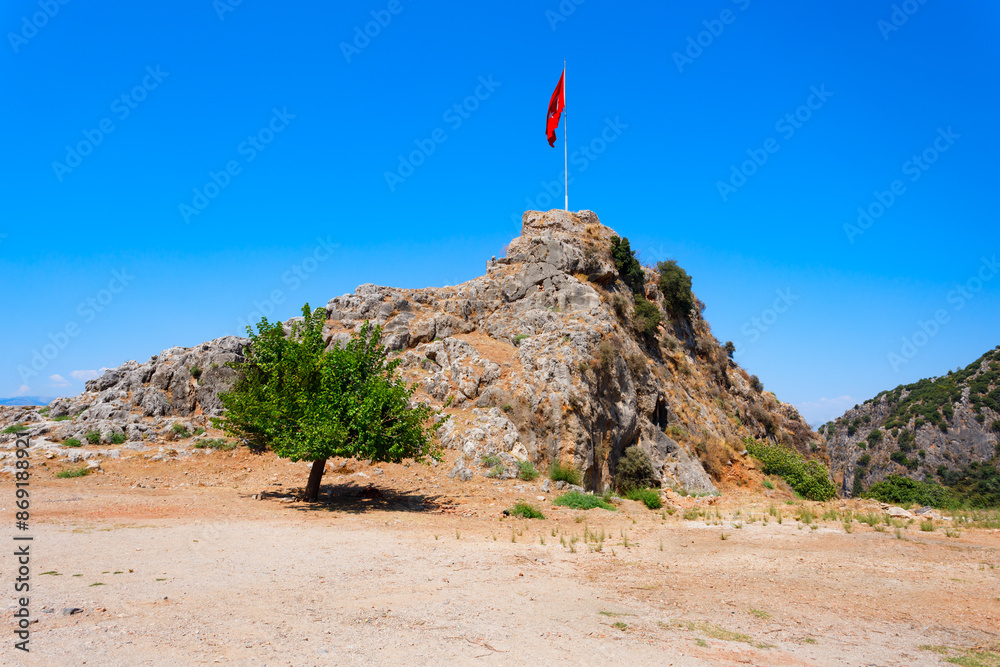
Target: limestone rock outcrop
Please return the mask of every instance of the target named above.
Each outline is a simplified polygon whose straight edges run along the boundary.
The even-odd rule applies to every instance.
[[[487,454],[498,456],[509,466],[526,459],[543,468],[557,460],[580,469],[587,489],[604,489],[613,478],[617,461],[627,447],[638,444],[650,457],[663,486],[710,494],[733,460],[741,457],[743,436],[773,438],[805,451],[816,437],[793,409],[762,390],[758,382],[733,363],[696,308],[689,313],[670,313],[653,336],[636,330],[632,292],[621,282],[609,251],[613,233],[591,211],[525,212],[522,234],[510,243],[505,257],[488,260],[486,274],[454,287],[402,289],[365,284],[328,302],[324,335],[329,347],[348,339],[368,320],[383,326],[383,342],[401,362],[401,374],[420,386],[415,398],[439,406],[452,416],[440,433],[443,445],[461,451],[461,471],[475,468]],[[248,340],[229,336],[191,348],[171,348],[141,364],[130,361],[87,383],[85,394],[51,404],[48,419],[73,414],[75,419],[50,425],[56,437],[77,437],[85,431],[125,432],[129,440],[157,440],[169,420],[186,420],[196,425],[221,412],[218,393],[228,387],[235,375],[224,363],[241,358]],[[655,270],[647,267],[645,298],[667,313]]]

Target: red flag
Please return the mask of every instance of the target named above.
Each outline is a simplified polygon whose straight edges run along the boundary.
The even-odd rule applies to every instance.
[[[565,106],[565,94],[564,83],[565,69],[560,77],[556,88],[551,97],[548,112],[546,128],[547,136],[549,144],[553,147],[557,138],[555,132],[560,122],[561,116]]]

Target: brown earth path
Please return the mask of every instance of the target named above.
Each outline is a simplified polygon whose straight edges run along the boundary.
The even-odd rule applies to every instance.
[[[534,482],[484,480],[460,484],[444,477],[450,466],[362,466],[326,477],[335,495],[315,507],[283,498],[284,489],[304,483],[306,467],[267,457],[219,452],[187,460],[152,463],[139,457],[105,462],[104,472],[77,479],[55,479],[51,470],[36,468],[32,484],[32,653],[13,650],[13,549],[3,549],[7,630],[0,653],[3,665],[157,665],[202,664],[271,665],[449,664],[720,665],[939,665],[947,655],[920,646],[993,647],[1000,639],[1000,530],[963,530],[959,538],[910,526],[897,536],[856,523],[848,534],[840,522],[818,522],[816,530],[794,519],[790,504],[735,489],[715,505],[683,498],[686,507],[706,506],[708,515],[691,521],[624,500],[617,512],[558,509]],[[0,540],[13,545],[13,481],[0,479]],[[523,497],[544,510],[543,520],[503,519],[499,512]],[[766,511],[771,503],[784,515],[780,524]]]

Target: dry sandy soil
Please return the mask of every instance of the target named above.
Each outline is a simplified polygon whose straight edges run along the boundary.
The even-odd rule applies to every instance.
[[[673,515],[623,500],[616,511],[560,509],[533,483],[481,479],[462,484],[446,478],[449,460],[435,467],[358,464],[326,475],[328,497],[315,506],[282,497],[302,487],[307,466],[236,450],[156,463],[139,456],[104,462],[102,472],[75,479],[55,479],[60,463],[35,464],[32,481],[31,653],[13,650],[13,549],[3,548],[7,630],[0,653],[2,664],[47,665],[328,665],[395,664],[868,665],[939,665],[949,658],[994,665],[1000,633],[1000,531],[977,529],[945,536],[945,524],[927,533],[914,524],[899,533],[855,523],[849,534],[840,520],[804,525],[778,492],[770,498],[733,486],[719,500],[677,498]],[[1,540],[13,545],[13,480],[0,478]],[[501,516],[520,497],[543,509],[546,519],[526,520]],[[878,508],[851,501],[813,507],[814,511]],[[692,507],[706,507],[707,515],[692,520]]]

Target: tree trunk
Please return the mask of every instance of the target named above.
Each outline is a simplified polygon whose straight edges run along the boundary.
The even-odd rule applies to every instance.
[[[305,500],[308,502],[314,502],[318,501],[321,480],[325,470],[327,459],[325,458],[313,462],[305,492]]]

